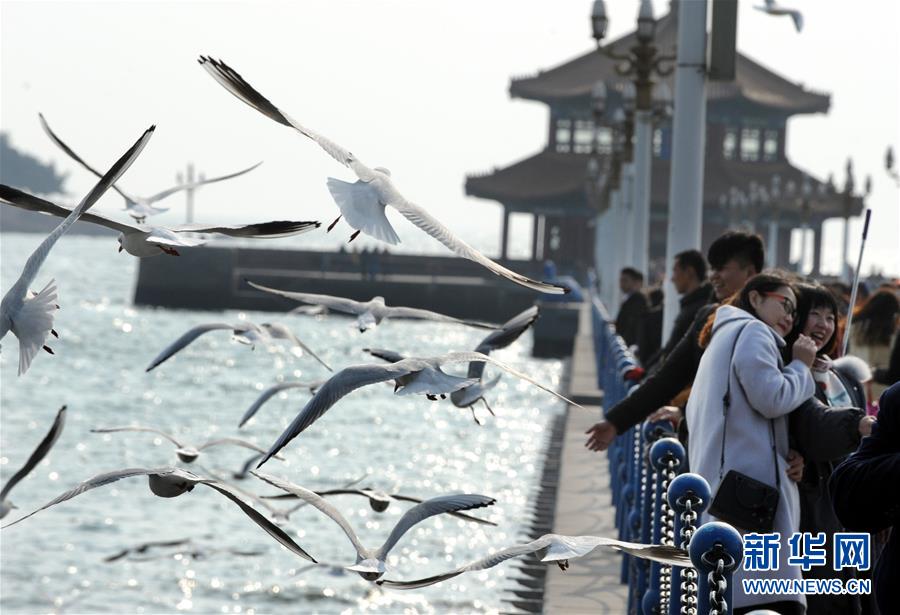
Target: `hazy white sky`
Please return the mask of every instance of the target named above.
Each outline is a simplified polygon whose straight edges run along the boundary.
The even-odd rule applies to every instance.
[[[546,142],[546,106],[508,98],[509,78],[549,68],[593,48],[589,30],[590,0],[458,0],[452,3],[417,0],[325,0],[286,2],[1,2],[0,6],[0,125],[16,146],[71,172],[67,185],[75,198],[90,188],[93,178],[63,156],[41,131],[36,114],[41,110],[59,135],[94,166],[108,165],[152,122],[159,127],[149,147],[121,183],[126,190],[146,196],[173,184],[176,171],[190,161],[208,175],[224,174],[264,159],[265,165],[243,178],[202,189],[197,195],[198,220],[249,220],[272,216],[331,221],[337,213],[324,184],[327,175],[353,180],[349,172],[300,135],[263,117],[227,93],[195,63],[199,53],[220,57],[290,115],[348,148],[368,164],[387,166],[405,195],[430,209],[456,231],[492,252],[498,248],[500,206],[463,196],[464,175],[508,164],[538,151]],[[822,178],[832,171],[840,183],[847,156],[854,158],[859,186],[867,173],[874,177],[873,224],[865,264],[900,274],[900,192],[883,171],[886,145],[900,146],[897,25],[900,11],[893,0],[784,0],[803,10],[807,26],[799,36],[788,18],[772,18],[752,8],[763,0],[740,0],[739,49],[789,78],[833,95],[829,115],[801,116],[789,124],[788,156],[794,164]],[[612,37],[634,27],[638,0],[608,0]],[[838,270],[841,223],[826,224],[823,269]],[[528,223],[513,224],[519,249],[529,245]],[[172,198],[173,212],[158,220],[181,221],[184,197]],[[110,193],[97,208],[118,210],[122,199]],[[395,224],[405,241],[416,233],[404,221]],[[853,224],[851,249],[855,259],[860,225]],[[667,0],[654,0],[657,17],[668,9]],[[339,225],[336,243],[351,231]]]

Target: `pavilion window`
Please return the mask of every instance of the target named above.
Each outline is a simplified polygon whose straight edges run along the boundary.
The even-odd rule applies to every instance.
[[[611,128],[607,127],[599,127],[596,134],[597,140],[596,147],[599,154],[612,154],[613,136]]]
[[[766,130],[763,143],[763,160],[767,162],[775,161],[778,159],[779,139],[779,132],[776,130]]]
[[[727,160],[733,160],[735,157],[737,146],[737,131],[733,128],[728,128],[724,134],[723,143],[723,157]]]
[[[740,152],[742,161],[757,161],[760,157],[760,130],[755,128],[744,128],[741,132]]]
[[[576,120],[573,143],[573,151],[576,153],[590,153],[591,151],[594,134],[594,128],[593,121],[589,120]]]
[[[572,121],[569,119],[559,119],[556,121],[555,140],[555,150],[558,152],[570,152],[572,148]]]

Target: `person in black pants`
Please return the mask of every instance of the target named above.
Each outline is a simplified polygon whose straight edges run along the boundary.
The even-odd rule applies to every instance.
[[[870,436],[863,439],[859,448],[834,470],[829,481],[829,487],[837,516],[849,530],[875,533],[892,527],[891,536],[876,565],[873,576],[873,589],[878,607],[883,615],[900,613],[900,382],[889,387],[881,396],[878,418]]]
[[[632,267],[624,267],[620,273],[620,289],[625,297],[617,315],[615,324],[617,332],[623,339],[628,347],[637,343],[644,313],[647,309],[647,297],[642,293],[643,274]]]

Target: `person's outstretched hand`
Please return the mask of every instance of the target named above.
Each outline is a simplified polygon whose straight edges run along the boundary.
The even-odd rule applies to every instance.
[[[788,465],[787,474],[790,479],[795,482],[799,482],[802,478],[804,467],[804,459],[800,453],[790,448],[787,458]]]
[[[616,427],[610,422],[603,420],[590,427],[585,433],[590,434],[585,446],[593,451],[606,451],[612,442],[618,434]]]

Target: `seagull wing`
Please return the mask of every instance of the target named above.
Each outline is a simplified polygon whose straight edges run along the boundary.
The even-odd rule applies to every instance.
[[[489,324],[471,320],[459,319],[436,312],[424,309],[398,306],[399,307],[384,306],[383,310],[386,317],[391,318],[427,320],[450,323],[461,324],[484,329],[494,329],[495,327]]]
[[[332,310],[355,315],[361,314],[369,310],[365,304],[349,299],[327,295],[286,291],[276,289],[268,287],[249,281],[246,282],[255,289],[305,303],[315,305],[320,305]]]
[[[0,184],[0,202],[19,208],[64,218],[68,217],[72,213],[73,209],[61,206],[6,185]],[[135,226],[113,220],[99,214],[87,212],[82,214],[79,221],[88,222],[109,228],[116,231],[124,233],[143,230]]]
[[[227,437],[218,439],[211,440],[198,447],[197,450],[200,451],[210,447],[228,444],[238,446],[252,450],[262,454],[266,453],[266,450],[250,442],[240,439]],[[276,455],[274,456],[280,459],[282,458]]]
[[[199,233],[216,233],[232,237],[263,238],[276,238],[292,236],[310,231],[322,225],[318,221],[271,221],[241,225],[221,225],[187,224],[170,227],[173,232],[180,233],[186,232]]]
[[[239,74],[223,62],[210,57],[200,56],[198,61],[205,70],[228,91],[247,104],[276,122],[292,128],[314,141],[333,158],[343,165],[353,169],[361,180],[369,181],[375,177],[375,173],[370,169],[358,161],[352,153],[330,140],[301,125],[279,109],[260,93],[256,90]]]
[[[103,177],[100,173],[88,164],[79,156],[51,130],[42,113],[39,113],[39,118],[42,128],[52,141],[70,157],[81,165],[87,170],[98,177]],[[125,193],[113,184],[110,187],[120,194],[126,201],[135,202],[135,199]]]
[[[396,209],[411,222],[422,230],[436,239],[461,257],[471,260],[483,266],[495,274],[508,279],[523,286],[542,292],[552,294],[563,294],[570,291],[566,287],[534,280],[510,270],[490,259],[455,235],[438,220],[423,208],[404,199],[399,199],[388,204]]]
[[[469,521],[481,524],[493,526],[497,526],[497,523],[460,512],[447,512],[448,515]],[[395,500],[417,503],[421,503],[423,500],[419,498],[397,494],[390,494],[389,497]]]
[[[440,364],[477,361],[482,361],[496,366],[521,379],[526,381],[551,394],[570,405],[582,407],[525,374],[501,362],[486,355],[476,352],[453,352],[442,356],[429,359],[427,361]]]
[[[344,516],[333,506],[323,498],[315,493],[292,483],[257,471],[250,472],[267,483],[291,494],[313,506],[328,516],[342,528],[361,558],[367,557],[368,550],[362,545],[357,535]]]
[[[290,328],[283,324],[279,323],[266,323],[263,327],[268,331],[273,338],[278,339],[284,339],[289,341],[294,345],[300,348],[315,359],[329,371],[335,371],[322,359],[296,336]]]
[[[798,10],[791,10],[789,13],[794,23],[796,29],[798,33],[802,31],[803,25],[803,18],[802,13]]]
[[[391,363],[395,363],[403,360],[407,357],[397,352],[389,350],[383,349],[364,348],[363,351],[366,352],[375,357]]]
[[[384,560],[389,552],[393,548],[403,535],[415,525],[428,518],[440,514],[475,509],[493,505],[497,500],[486,496],[473,494],[456,494],[432,498],[421,503],[408,510],[400,519],[385,542],[375,555],[377,559]]]
[[[177,440],[172,435],[160,430],[153,428],[138,426],[127,426],[123,427],[90,429],[91,433],[110,433],[127,431],[134,432],[144,432],[157,434],[165,438],[174,444],[179,448],[184,448],[183,444]]]
[[[226,323],[209,323],[207,324],[199,325],[189,330],[162,351],[150,364],[145,371],[149,372],[178,352],[187,346],[200,336],[208,332],[218,330],[234,330],[234,326]]]
[[[250,519],[271,536],[289,550],[297,555],[314,563],[318,562],[291,539],[289,535],[245,502],[243,500],[233,488],[217,481],[203,481],[204,484],[222,494],[236,504]]]
[[[409,581],[400,581],[384,580],[376,581],[377,584],[397,589],[415,589],[439,583],[469,571],[484,570],[495,566],[509,559],[534,552],[547,547],[550,543],[550,539],[545,535],[527,544],[517,545],[500,550],[484,558],[474,561],[448,572],[420,579]]]
[[[364,386],[393,379],[409,373],[409,369],[405,361],[389,365],[373,364],[356,365],[342,369],[323,384],[272,446],[257,467],[261,467],[266,461],[317,420],[339,400],[351,392]]]
[[[660,545],[651,545],[627,542],[614,539],[596,536],[580,536],[544,535],[552,538],[548,551],[541,561],[549,562],[574,558],[584,556],[598,547],[607,547],[630,554],[641,559],[649,560],[671,566],[690,566],[691,562],[687,552],[674,546]]]
[[[144,203],[150,204],[163,199],[179,191],[197,187],[237,177],[253,170],[262,164],[262,160],[248,168],[243,170],[222,176],[185,183],[160,192],[146,199]]]
[[[44,240],[32,254],[29,258],[19,279],[16,283],[17,288],[21,284],[21,291],[23,295],[32,282],[44,260],[55,243],[82,214],[94,204],[119,177],[128,169],[144,148],[155,130],[155,126],[151,126],[131,147],[102,177],[99,181],[80,203]]]
[[[514,317],[486,336],[479,344],[475,351],[488,356],[492,351],[507,347],[519,338],[535,321],[539,315],[539,310],[538,306],[532,306]],[[485,362],[471,362],[466,376],[482,378],[485,366]]]
[[[303,382],[286,382],[279,383],[270,387],[261,393],[242,417],[239,423],[239,427],[243,427],[246,422],[255,415],[262,405],[272,397],[281,391],[292,388],[310,388],[311,383]]]
[[[58,412],[54,421],[49,431],[33,452],[23,467],[14,474],[0,492],[0,501],[5,500],[8,493],[18,482],[30,473],[33,469],[47,454],[61,435],[65,423],[66,409],[64,405]]]
[[[155,469],[133,468],[120,470],[102,474],[93,477],[83,482],[32,512],[3,527],[4,529],[16,524],[54,505],[71,499],[85,492],[117,481],[126,478],[137,476],[144,476],[156,474],[169,474],[177,471],[177,468],[165,467]]]

